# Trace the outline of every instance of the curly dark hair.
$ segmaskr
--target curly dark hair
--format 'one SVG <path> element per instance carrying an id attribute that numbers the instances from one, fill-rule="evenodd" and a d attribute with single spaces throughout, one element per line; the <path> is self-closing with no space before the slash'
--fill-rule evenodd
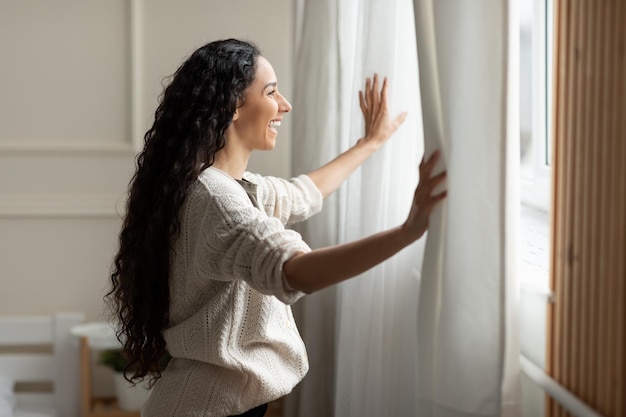
<path id="1" fill-rule="evenodd" d="M 237 107 L 242 105 L 245 91 L 254 79 L 259 51 L 254 44 L 234 39 L 210 42 L 196 50 L 177 70 L 160 98 L 153 125 L 144 136 L 144 148 L 136 158 L 136 171 L 130 182 L 125 216 L 119 237 L 119 250 L 114 258 L 111 275 L 111 289 L 105 297 L 111 306 L 119 327 L 117 333 L 128 361 L 124 372 L 130 381 L 141 380 L 148 375 L 153 383 L 161 376 L 163 358 L 168 354 L 162 332 L 169 323 L 169 262 L 172 243 L 180 231 L 179 210 L 187 195 L 191 185 L 202 171 L 214 163 L 216 153 L 225 146 L 225 133 L 231 122 Z"/>

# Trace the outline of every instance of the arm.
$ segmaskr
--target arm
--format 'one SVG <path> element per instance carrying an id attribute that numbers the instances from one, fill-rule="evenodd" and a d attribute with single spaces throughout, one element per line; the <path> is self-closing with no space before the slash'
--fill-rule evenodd
<path id="1" fill-rule="evenodd" d="M 400 226 L 396 228 L 373 235 L 363 239 L 340 245 L 320 249 L 307 253 L 297 255 L 291 258 L 284 264 L 283 268 L 287 281 L 292 288 L 307 293 L 311 293 L 346 280 L 362 273 L 389 258 L 414 241 L 416 239 Z"/>
<path id="2" fill-rule="evenodd" d="M 308 293 L 313 292 L 338 283 L 360 274 L 389 258 L 421 237 L 428 228 L 430 214 L 434 206 L 446 197 L 445 191 L 432 196 L 433 191 L 446 177 L 445 172 L 431 176 L 432 170 L 440 155 L 436 151 L 427 162 L 420 163 L 420 181 L 416 189 L 410 212 L 406 220 L 402 225 L 353 242 L 324 248 L 310 252 L 297 254 L 286 261 L 283 266 L 283 270 L 286 280 L 292 288 Z"/>
<path id="3" fill-rule="evenodd" d="M 379 94 L 378 75 L 374 74 L 373 83 L 367 77 L 365 92 L 359 91 L 359 102 L 365 121 L 365 136 L 357 141 L 355 145 L 328 163 L 308 174 L 312 180 L 321 192 L 324 198 L 336 190 L 350 174 L 387 141 L 388 139 L 406 119 L 406 113 L 401 114 L 393 120 L 389 117 L 387 97 L 387 77 L 384 78 L 382 88 Z"/>

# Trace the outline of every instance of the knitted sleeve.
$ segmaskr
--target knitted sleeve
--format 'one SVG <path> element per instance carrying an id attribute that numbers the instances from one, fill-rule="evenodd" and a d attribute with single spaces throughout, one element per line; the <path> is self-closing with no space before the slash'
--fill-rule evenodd
<path id="1" fill-rule="evenodd" d="M 214 182 L 204 186 L 210 191 L 195 201 L 196 208 L 188 207 L 191 211 L 198 213 L 199 220 L 194 223 L 198 229 L 196 234 L 198 241 L 190 246 L 193 250 L 191 254 L 192 264 L 196 266 L 198 275 L 217 280 L 243 280 L 259 292 L 269 295 L 273 295 L 286 304 L 291 304 L 305 294 L 289 287 L 283 275 L 283 263 L 298 252 L 307 252 L 311 250 L 296 231 L 286 229 L 279 219 L 267 215 L 254 207 L 243 192 L 235 193 L 231 186 Z"/>
<path id="2" fill-rule="evenodd" d="M 321 193 L 311 179 L 306 175 L 302 175 L 287 180 L 275 177 L 265 177 L 247 172 L 245 178 L 257 184 L 258 200 L 267 214 L 277 218 L 285 225 L 289 225 L 306 220 L 321 210 L 323 201 Z"/>

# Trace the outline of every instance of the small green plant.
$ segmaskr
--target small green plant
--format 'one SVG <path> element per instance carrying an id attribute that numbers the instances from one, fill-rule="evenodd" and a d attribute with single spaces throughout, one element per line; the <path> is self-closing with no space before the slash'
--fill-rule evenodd
<path id="1" fill-rule="evenodd" d="M 110 368 L 116 372 L 123 372 L 124 369 L 127 363 L 127 360 L 124 356 L 123 352 L 118 349 L 107 349 L 100 352 L 99 363 Z"/>
<path id="2" fill-rule="evenodd" d="M 123 372 L 127 364 L 127 360 L 123 353 L 121 349 L 105 349 L 100 352 L 99 359 L 100 364 L 110 368 L 116 372 Z M 171 359 L 171 357 L 167 352 L 161 360 L 160 364 L 160 368 L 164 369 Z"/>

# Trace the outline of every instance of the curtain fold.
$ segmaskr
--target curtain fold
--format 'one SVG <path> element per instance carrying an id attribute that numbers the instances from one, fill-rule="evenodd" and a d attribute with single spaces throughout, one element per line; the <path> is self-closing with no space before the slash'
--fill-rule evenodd
<path id="1" fill-rule="evenodd" d="M 513 2 L 487 0 L 468 2 L 445 0 L 414 0 L 424 122 L 425 154 L 441 149 L 444 155 L 442 162 L 448 173 L 448 200 L 433 214 L 426 247 L 418 311 L 418 382 L 417 387 L 418 415 L 456 417 L 512 415 L 519 413 L 518 352 L 516 336 L 516 227 L 519 202 L 516 183 L 519 160 L 519 137 L 517 103 L 517 60 L 515 6 Z"/>

